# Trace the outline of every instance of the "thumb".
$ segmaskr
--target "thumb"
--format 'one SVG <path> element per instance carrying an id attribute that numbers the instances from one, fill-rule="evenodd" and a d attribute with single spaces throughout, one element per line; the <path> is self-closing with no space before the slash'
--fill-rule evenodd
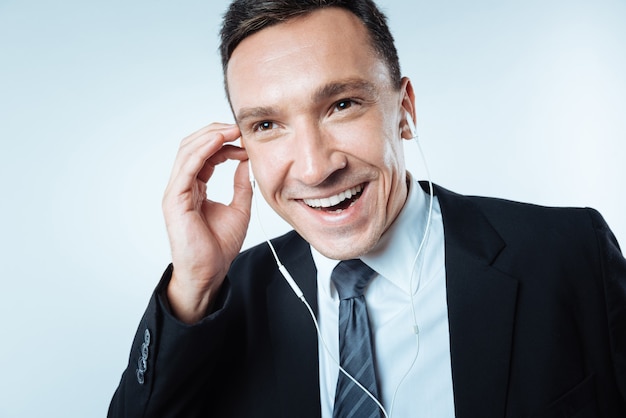
<path id="1" fill-rule="evenodd" d="M 253 190 L 250 183 L 248 167 L 249 163 L 249 160 L 246 160 L 239 162 L 234 175 L 234 189 L 233 198 L 230 204 L 231 208 L 239 210 L 245 213 L 249 218 L 251 211 L 251 206 Z"/>

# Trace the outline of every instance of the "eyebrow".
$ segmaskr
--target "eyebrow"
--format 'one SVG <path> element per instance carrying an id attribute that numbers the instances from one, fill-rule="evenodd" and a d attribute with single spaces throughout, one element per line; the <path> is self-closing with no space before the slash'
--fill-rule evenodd
<path id="1" fill-rule="evenodd" d="M 346 92 L 361 91 L 370 96 L 378 96 L 378 91 L 373 83 L 362 79 L 348 79 L 343 81 L 333 82 L 320 87 L 313 95 L 314 100 L 318 101 L 334 97 Z"/>
<path id="2" fill-rule="evenodd" d="M 318 88 L 312 95 L 314 101 L 317 102 L 334 97 L 338 96 L 346 92 L 361 91 L 369 98 L 378 97 L 378 91 L 374 84 L 368 81 L 361 79 L 349 79 L 340 81 L 328 83 Z M 271 106 L 259 106 L 255 107 L 244 107 L 236 114 L 236 120 L 239 122 L 250 118 L 255 119 L 261 119 L 270 117 L 278 112 L 276 108 Z"/>
<path id="3" fill-rule="evenodd" d="M 270 116 L 276 114 L 276 110 L 272 107 L 260 106 L 258 107 L 247 107 L 243 108 L 237 113 L 236 117 L 236 121 L 240 123 L 241 121 L 252 118 L 253 119 L 262 119 Z"/>

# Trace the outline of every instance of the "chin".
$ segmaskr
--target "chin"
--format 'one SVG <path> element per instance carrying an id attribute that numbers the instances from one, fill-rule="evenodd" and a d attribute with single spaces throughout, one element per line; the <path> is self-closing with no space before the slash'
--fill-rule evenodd
<path id="1" fill-rule="evenodd" d="M 375 246 L 378 241 L 377 239 L 357 237 L 351 237 L 338 240 L 335 244 L 331 245 L 328 243 L 330 239 L 317 239 L 307 240 L 318 252 L 328 258 L 336 260 L 345 260 L 358 258 L 369 252 Z"/>

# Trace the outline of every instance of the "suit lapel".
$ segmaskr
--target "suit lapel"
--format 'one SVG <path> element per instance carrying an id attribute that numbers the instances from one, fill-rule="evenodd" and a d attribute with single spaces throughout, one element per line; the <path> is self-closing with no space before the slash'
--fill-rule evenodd
<path id="1" fill-rule="evenodd" d="M 305 305 L 295 294 L 277 270 L 275 276 L 267 289 L 268 317 L 277 383 L 277 391 L 281 405 L 282 416 L 320 417 L 318 350 L 317 334 L 311 317 Z M 277 251 L 280 259 L 303 292 L 314 313 L 317 315 L 317 290 L 316 269 L 310 251 L 309 245 L 297 233 L 292 233 L 292 237 Z"/>
<path id="2" fill-rule="evenodd" d="M 517 280 L 493 268 L 492 264 L 506 245 L 479 209 L 469 198 L 457 195 L 438 187 L 436 193 L 440 203 L 445 233 L 445 248 L 447 291 L 452 371 L 456 416 L 460 418 L 468 416 L 501 417 L 505 415 L 506 399 L 517 293 Z"/>

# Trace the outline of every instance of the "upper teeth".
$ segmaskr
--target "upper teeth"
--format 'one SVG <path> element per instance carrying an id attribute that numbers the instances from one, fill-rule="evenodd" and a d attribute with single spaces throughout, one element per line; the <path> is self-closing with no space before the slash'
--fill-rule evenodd
<path id="1" fill-rule="evenodd" d="M 304 202 L 309 206 L 314 208 L 318 208 L 320 207 L 324 208 L 334 206 L 338 204 L 347 199 L 349 199 L 363 190 L 362 185 L 358 185 L 342 192 L 338 194 L 327 198 L 315 199 L 304 199 Z"/>

